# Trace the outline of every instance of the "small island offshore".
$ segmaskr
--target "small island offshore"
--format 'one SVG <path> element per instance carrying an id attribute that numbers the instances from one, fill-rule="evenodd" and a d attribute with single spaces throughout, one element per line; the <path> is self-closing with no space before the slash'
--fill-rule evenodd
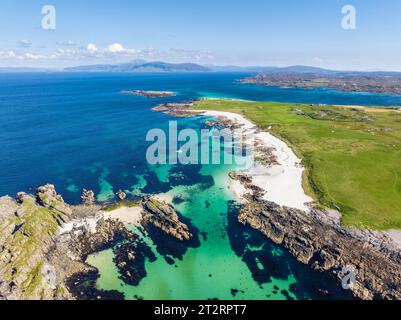
<path id="1" fill-rule="evenodd" d="M 176 93 L 175 92 L 165 91 L 161 91 L 133 90 L 124 90 L 120 92 L 123 94 L 128 94 L 146 97 L 147 98 L 158 98 L 171 97 L 176 96 Z"/>

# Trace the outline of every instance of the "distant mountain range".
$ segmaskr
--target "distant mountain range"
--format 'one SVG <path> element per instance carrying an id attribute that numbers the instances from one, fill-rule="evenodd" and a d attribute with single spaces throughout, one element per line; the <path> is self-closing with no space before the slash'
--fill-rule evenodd
<path id="1" fill-rule="evenodd" d="M 59 70 L 55 69 L 37 68 L 12 67 L 0 68 L 0 73 L 25 72 L 93 72 L 140 73 L 185 73 L 216 72 L 238 72 L 264 74 L 309 74 L 329 76 L 359 76 L 364 75 L 397 76 L 401 75 L 401 72 L 390 72 L 374 71 L 370 72 L 354 71 L 345 71 L 331 70 L 322 68 L 299 65 L 284 67 L 262 66 L 237 66 L 229 65 L 225 66 L 209 65 L 201 65 L 193 63 L 170 63 L 158 61 L 154 62 L 150 62 L 143 60 L 134 60 L 127 63 L 115 64 L 104 64 L 86 65 L 66 68 Z"/>
<path id="2" fill-rule="evenodd" d="M 74 72 L 125 72 L 129 73 L 154 72 L 241 72 L 264 73 L 275 72 L 273 73 L 281 72 L 285 73 L 290 72 L 315 73 L 317 72 L 322 73 L 330 73 L 335 71 L 326 70 L 319 68 L 304 66 L 294 66 L 281 68 L 268 66 L 251 66 L 247 67 L 235 66 L 230 65 L 226 66 L 207 65 L 203 66 L 198 64 L 190 63 L 184 63 L 178 64 L 162 62 L 149 62 L 141 60 L 135 60 L 128 63 L 118 64 L 102 64 L 81 66 L 66 68 L 63 71 Z"/>
<path id="3" fill-rule="evenodd" d="M 183 63 L 177 64 L 162 62 L 133 61 L 133 62 L 121 64 L 107 64 L 93 65 L 73 67 L 69 68 L 65 68 L 64 71 L 73 72 L 115 72 L 138 73 L 163 72 L 208 72 L 213 71 L 208 68 L 197 64 L 191 63 Z"/>

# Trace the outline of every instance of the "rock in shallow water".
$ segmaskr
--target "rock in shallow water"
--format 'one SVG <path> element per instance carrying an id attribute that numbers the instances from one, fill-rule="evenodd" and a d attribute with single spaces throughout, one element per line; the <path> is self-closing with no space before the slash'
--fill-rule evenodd
<path id="1" fill-rule="evenodd" d="M 274 242 L 283 245 L 299 261 L 310 266 L 316 270 L 327 272 L 342 282 L 344 275 L 343 268 L 350 265 L 355 266 L 357 272 L 355 284 L 349 288 L 356 297 L 364 299 L 401 299 L 401 255 L 386 237 L 367 230 L 346 229 L 340 226 L 337 221 L 331 219 L 322 212 L 314 209 L 308 212 L 280 206 L 274 203 L 258 199 L 247 203 L 242 207 L 238 218 L 241 223 L 246 224 L 259 231 Z"/>

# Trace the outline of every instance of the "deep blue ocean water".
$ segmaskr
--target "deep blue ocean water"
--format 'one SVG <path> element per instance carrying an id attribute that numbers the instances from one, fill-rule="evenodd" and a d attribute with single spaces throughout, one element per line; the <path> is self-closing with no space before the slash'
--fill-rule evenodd
<path id="1" fill-rule="evenodd" d="M 125 189 L 130 197 L 146 194 L 170 193 L 181 196 L 185 201 L 177 207 L 207 236 L 199 249 L 191 249 L 176 270 L 162 259 L 148 266 L 149 275 L 138 288 L 122 287 L 115 270 L 110 252 L 103 253 L 92 259 L 101 272 L 99 285 L 103 288 L 121 290 L 130 297 L 138 295 L 150 298 L 229 298 L 234 285 L 242 285 L 239 298 L 282 299 L 290 296 L 294 298 L 319 298 L 319 288 L 327 282 L 299 264 L 279 247 L 262 239 L 247 244 L 245 240 L 259 235 L 251 230 L 243 230 L 227 212 L 231 197 L 225 192 L 227 169 L 196 166 L 148 166 L 145 156 L 147 147 L 146 134 L 150 129 L 159 128 L 167 130 L 168 121 L 176 119 L 159 112 L 150 111 L 152 107 L 161 103 L 205 97 L 218 97 L 266 101 L 360 105 L 401 105 L 401 96 L 360 93 L 347 93 L 324 89 L 315 90 L 285 89 L 240 84 L 238 80 L 251 74 L 89 74 L 70 73 L 32 74 L 0 74 L 0 195 L 14 195 L 20 191 L 33 192 L 38 185 L 52 182 L 68 203 L 79 203 L 82 188 L 94 189 L 99 201 L 114 201 L 117 189 Z M 176 97 L 153 99 L 119 93 L 127 89 L 164 90 L 178 92 Z M 179 128 L 200 128 L 204 126 L 204 118 L 178 119 Z M 211 273 L 219 276 L 220 283 L 218 291 L 211 292 L 215 279 L 210 278 Z M 161 282 L 170 282 L 165 292 L 154 292 Z M 225 272 L 229 267 L 234 265 L 238 274 Z M 159 276 L 162 272 L 171 277 L 162 280 Z M 255 267 L 261 264 L 267 268 L 264 272 Z M 227 239 L 231 237 L 237 239 L 235 245 Z M 198 261 L 197 269 L 192 265 L 193 261 Z M 263 279 L 263 285 L 257 283 L 256 279 Z M 335 289 L 332 297 L 340 297 Z"/>
<path id="2" fill-rule="evenodd" d="M 173 119 L 161 113 L 151 112 L 151 107 L 163 102 L 178 101 L 203 97 L 220 97 L 267 101 L 369 105 L 401 105 L 401 96 L 338 92 L 331 90 L 310 90 L 269 88 L 260 86 L 240 84 L 237 80 L 251 74 L 143 74 L 139 75 L 125 74 L 81 74 L 71 73 L 31 74 L 0 74 L 0 194 L 14 194 L 19 191 L 28 191 L 40 184 L 52 181 L 68 201 L 75 202 L 79 200 L 78 193 L 70 191 L 85 188 L 91 188 L 99 192 L 99 174 L 107 175 L 110 184 L 123 188 L 132 183 L 132 179 L 126 176 L 146 171 L 145 152 L 146 148 L 145 137 L 147 131 L 155 127 L 166 128 L 168 121 Z M 119 94 L 123 89 L 168 90 L 178 92 L 178 96 L 171 98 L 155 99 Z M 183 126 L 197 126 L 196 121 L 179 120 Z"/>

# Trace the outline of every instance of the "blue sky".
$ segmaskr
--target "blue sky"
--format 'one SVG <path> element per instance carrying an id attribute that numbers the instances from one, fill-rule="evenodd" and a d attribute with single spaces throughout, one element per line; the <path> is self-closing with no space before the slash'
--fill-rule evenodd
<path id="1" fill-rule="evenodd" d="M 25 0 L 0 0 L 0 66 L 16 66 L 59 67 L 83 64 L 123 62 L 135 59 L 160 60 L 175 62 L 192 62 L 205 64 L 266 65 L 282 66 L 300 64 L 340 69 L 377 70 L 401 70 L 401 1 L 397 0 L 298 0 L 115 0 L 111 1 L 101 0 L 55 0 L 51 1 Z M 56 30 L 45 30 L 41 29 L 42 7 L 48 3 L 56 8 Z M 342 15 L 341 8 L 349 3 L 356 8 L 356 30 L 344 30 L 341 26 Z"/>

